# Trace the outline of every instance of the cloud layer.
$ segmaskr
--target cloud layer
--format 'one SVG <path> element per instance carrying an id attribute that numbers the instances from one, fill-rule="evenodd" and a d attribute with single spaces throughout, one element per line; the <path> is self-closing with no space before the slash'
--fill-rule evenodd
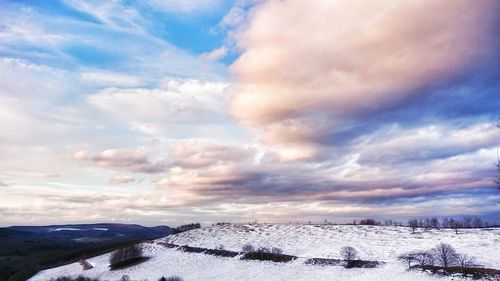
<path id="1" fill-rule="evenodd" d="M 496 0 L 461 1 L 329 1 L 325 0 L 247 1 L 78 1 L 66 0 L 57 4 L 6 2 L 0 4 L 0 225 L 94 221 L 126 221 L 148 224 L 180 224 L 196 220 L 207 223 L 222 221 L 347 221 L 367 216 L 402 219 L 432 215 L 457 216 L 467 214 L 499 219 L 499 195 L 492 182 L 500 132 L 492 123 L 499 118 L 500 65 L 497 60 L 500 5 Z"/>

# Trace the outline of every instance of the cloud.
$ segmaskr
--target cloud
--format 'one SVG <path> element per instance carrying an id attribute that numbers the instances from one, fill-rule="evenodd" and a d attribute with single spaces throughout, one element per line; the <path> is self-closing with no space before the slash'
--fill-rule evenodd
<path id="1" fill-rule="evenodd" d="M 195 140 L 191 140 L 180 144 L 172 148 L 170 154 L 171 158 L 174 159 L 173 166 L 178 166 L 184 168 L 194 168 L 207 167 L 212 165 L 231 162 L 244 163 L 252 162 L 256 154 L 255 148 L 249 147 L 245 147 L 224 145 L 220 145 L 212 143 L 205 143 Z"/>
<path id="2" fill-rule="evenodd" d="M 97 71 L 92 72 L 81 72 L 80 76 L 84 83 L 88 83 L 100 86 L 109 87 L 136 87 L 141 85 L 141 81 L 140 78 L 135 76 L 124 74 L 109 72 Z"/>
<path id="3" fill-rule="evenodd" d="M 113 185 L 117 185 L 131 183 L 135 182 L 136 180 L 135 178 L 128 176 L 113 176 L 108 179 L 108 183 L 112 184 Z"/>
<path id="4" fill-rule="evenodd" d="M 72 0 L 64 0 L 63 2 L 67 5 L 75 9 L 91 16 L 102 24 L 107 26 L 108 28 L 120 31 L 138 32 L 141 33 L 145 32 L 146 21 L 137 10 L 130 6 L 124 5 L 119 1 L 107 1 L 105 2 L 92 0 L 83 2 Z"/>
<path id="5" fill-rule="evenodd" d="M 492 123 L 477 123 L 464 128 L 455 128 L 442 125 L 432 125 L 425 127 L 420 127 L 413 129 L 403 129 L 399 127 L 386 128 L 371 135 L 365 135 L 363 142 L 357 145 L 353 145 L 353 151 L 357 151 L 360 156 L 359 162 L 380 165 L 392 163 L 394 164 L 405 162 L 409 164 L 422 161 L 424 162 L 435 159 L 443 159 L 454 156 L 467 154 L 482 149 L 493 148 L 499 143 L 498 138 L 498 133 Z"/>
<path id="6" fill-rule="evenodd" d="M 229 50 L 225 47 L 219 47 L 221 48 L 217 48 L 209 52 L 202 53 L 200 56 L 202 59 L 210 61 L 214 61 L 219 60 L 223 58 L 227 55 L 228 51 Z"/>
<path id="7" fill-rule="evenodd" d="M 88 160 L 90 159 L 90 155 L 85 151 L 78 151 L 73 154 L 73 159 L 78 160 Z"/>
<path id="8" fill-rule="evenodd" d="M 167 134 L 175 134 L 184 135 L 191 130 L 196 130 L 193 125 L 200 126 L 205 123 L 208 127 L 215 124 L 224 125 L 225 112 L 221 111 L 227 100 L 225 89 L 229 86 L 225 82 L 205 81 L 194 79 L 165 79 L 158 88 L 107 88 L 87 98 L 89 104 L 129 125 L 130 129 L 149 135 L 160 136 Z"/>
<path id="9" fill-rule="evenodd" d="M 268 143 L 276 146 L 286 159 L 316 157 L 322 149 L 321 141 L 342 129 L 349 120 L 361 117 L 367 118 L 385 110 L 403 106 L 461 78 L 465 74 L 477 68 L 483 61 L 492 59 L 498 50 L 496 42 L 498 2 L 486 0 L 471 5 L 468 1 L 437 1 L 409 2 L 379 1 L 368 4 L 357 1 L 337 1 L 334 6 L 330 1 L 305 2 L 298 0 L 286 1 L 268 1 L 256 6 L 249 23 L 238 37 L 238 43 L 243 53 L 231 67 L 239 82 L 237 92 L 232 101 L 231 110 L 241 123 L 261 131 Z"/>
<path id="10" fill-rule="evenodd" d="M 159 173 L 165 171 L 166 166 L 162 158 L 152 162 L 148 159 L 148 155 L 145 149 L 141 148 L 134 149 L 136 150 L 126 149 L 111 149 L 105 150 L 96 155 L 91 157 L 85 151 L 78 151 L 72 156 L 76 160 L 86 160 L 94 163 L 101 167 L 116 170 L 123 170 L 138 173 L 143 173 L 150 174 Z"/>
<path id="11" fill-rule="evenodd" d="M 498 118 L 500 69 L 496 57 L 498 49 L 494 23 L 499 4 L 488 0 L 481 0 L 473 5 L 465 1 L 379 2 L 327 1 L 238 1 L 223 19 L 211 18 L 220 2 L 157 1 L 155 11 L 148 4 L 131 2 L 67 1 L 64 7 L 47 12 L 45 4 L 0 3 L 0 72 L 3 76 L 0 91 L 0 185 L 4 184 L 0 198 L 0 223 L 69 222 L 83 219 L 88 221 L 181 222 L 197 218 L 206 222 L 223 220 L 242 221 L 265 218 L 282 221 L 333 218 L 351 219 L 368 214 L 384 216 L 498 214 L 491 162 L 495 160 L 499 133 L 490 123 Z M 226 34 L 225 42 L 213 42 L 218 48 L 201 55 L 177 48 L 164 39 L 161 11 L 191 24 L 191 16 L 203 17 L 203 23 L 194 20 L 195 27 L 205 26 L 215 37 Z M 230 60 L 241 52 L 239 59 L 231 66 L 235 80 L 216 59 Z M 106 180 L 110 185 L 141 182 L 126 189 L 105 185 Z M 217 26 L 206 26 L 204 13 L 210 13 L 210 23 Z"/>
<path id="12" fill-rule="evenodd" d="M 207 12 L 215 9 L 220 6 L 223 1 L 217 0 L 170 0 L 166 1 L 158 0 L 148 0 L 147 3 L 151 6 L 161 11 L 169 13 L 184 14 L 190 14 Z"/>

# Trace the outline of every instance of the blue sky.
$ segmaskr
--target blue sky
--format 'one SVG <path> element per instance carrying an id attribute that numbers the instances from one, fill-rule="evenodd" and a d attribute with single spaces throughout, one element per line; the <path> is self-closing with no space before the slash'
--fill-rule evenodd
<path id="1" fill-rule="evenodd" d="M 498 221 L 500 196 L 493 183 L 495 154 L 500 144 L 500 131 L 493 125 L 499 117 L 500 67 L 498 61 L 498 1 L 483 0 L 472 6 L 464 0 L 449 8 L 445 1 L 409 1 L 398 3 L 383 0 L 368 6 L 356 1 L 281 1 L 209 0 L 87 1 L 65 0 L 57 1 L 0 1 L 0 225 L 115 221 L 148 224 L 176 224 L 195 220 L 200 222 L 265 220 L 270 221 L 349 221 L 369 216 L 404 220 L 431 215 L 450 216 L 474 215 Z"/>

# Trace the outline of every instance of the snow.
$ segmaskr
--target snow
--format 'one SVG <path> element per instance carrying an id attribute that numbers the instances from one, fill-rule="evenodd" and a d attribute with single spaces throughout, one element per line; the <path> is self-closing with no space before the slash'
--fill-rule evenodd
<path id="1" fill-rule="evenodd" d="M 93 230 L 100 231 L 108 231 L 108 228 L 93 228 Z"/>
<path id="2" fill-rule="evenodd" d="M 133 280 L 157 280 L 162 276 L 179 275 L 186 281 L 207 280 L 235 280 L 242 281 L 265 280 L 274 281 L 325 280 L 382 280 L 387 281 L 396 280 L 401 281 L 418 280 L 456 280 L 458 278 L 434 276 L 427 273 L 406 270 L 406 266 L 396 259 L 399 254 L 412 250 L 424 250 L 429 249 L 442 242 L 449 243 L 459 251 L 477 257 L 479 263 L 487 267 L 500 268 L 500 259 L 497 254 L 500 250 L 500 229 L 473 229 L 461 230 L 458 235 L 452 230 L 431 230 L 411 234 L 409 228 L 399 227 L 371 226 L 298 225 L 226 225 L 207 227 L 178 234 L 156 240 L 152 243 L 143 243 L 144 254 L 152 258 L 141 264 L 120 270 L 110 271 L 108 265 L 109 253 L 88 260 L 96 267 L 83 271 L 80 265 L 76 263 L 43 271 L 30 279 L 32 281 L 45 280 L 64 275 L 97 277 L 103 280 L 119 280 L 123 275 L 127 275 Z M 244 261 L 237 258 L 227 258 L 195 253 L 187 253 L 165 247 L 157 243 L 167 241 L 174 244 L 214 248 L 220 245 L 229 250 L 240 251 L 243 245 L 249 243 L 255 246 L 279 247 L 287 254 L 297 255 L 298 259 L 289 263 L 276 263 L 265 261 Z M 377 260 L 386 262 L 381 267 L 370 269 L 347 269 L 336 266 L 316 266 L 303 264 L 306 258 L 340 258 L 340 249 L 344 246 L 353 246 L 358 250 L 360 258 L 367 260 Z"/>
<path id="3" fill-rule="evenodd" d="M 72 228 L 57 228 L 55 229 L 49 229 L 49 232 L 66 231 L 79 231 L 82 229 Z"/>

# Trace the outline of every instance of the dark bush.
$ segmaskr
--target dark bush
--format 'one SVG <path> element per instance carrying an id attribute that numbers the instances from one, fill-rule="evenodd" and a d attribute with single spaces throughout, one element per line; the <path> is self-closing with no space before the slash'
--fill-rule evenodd
<path id="1" fill-rule="evenodd" d="M 207 248 L 196 247 L 192 247 L 187 245 L 182 245 L 184 246 L 181 246 L 177 249 L 186 252 L 198 253 L 202 253 L 208 250 Z"/>
<path id="2" fill-rule="evenodd" d="M 158 242 L 158 244 L 163 246 L 167 248 L 177 248 L 180 246 L 178 245 L 166 242 Z"/>
<path id="3" fill-rule="evenodd" d="M 216 256 L 227 257 L 235 257 L 240 254 L 237 252 L 225 250 L 213 249 L 208 249 L 203 253 Z"/>
<path id="4" fill-rule="evenodd" d="M 345 261 L 340 259 L 332 259 L 316 258 L 312 258 L 305 261 L 306 264 L 312 265 L 316 265 L 335 266 L 345 265 Z M 349 268 L 374 268 L 382 264 L 382 262 L 374 261 L 356 260 L 352 260 L 349 265 Z"/>
<path id="5" fill-rule="evenodd" d="M 416 265 L 411 268 L 417 268 L 434 273 L 445 275 L 460 274 L 465 277 L 471 277 L 474 279 L 497 280 L 500 280 L 500 270 L 488 268 L 470 267 L 472 268 L 453 267 L 431 266 L 425 266 L 423 267 Z"/>
<path id="6" fill-rule="evenodd" d="M 244 254 L 244 256 L 240 259 L 245 260 L 266 260 L 276 262 L 289 262 L 297 258 L 296 256 L 282 254 L 272 253 L 268 251 L 258 251 L 254 252 L 248 252 Z"/>
<path id="7" fill-rule="evenodd" d="M 110 262 L 110 266 L 112 270 L 129 266 L 145 261 L 147 258 L 142 256 L 142 249 L 137 245 L 133 245 L 128 247 L 116 250 L 111 255 L 109 260 Z"/>
<path id="8" fill-rule="evenodd" d="M 190 224 L 182 225 L 174 229 L 174 234 L 175 234 L 192 230 L 196 229 L 201 228 L 201 227 L 200 223 L 194 223 Z"/>
<path id="9" fill-rule="evenodd" d="M 351 268 L 374 268 L 381 264 L 381 262 L 375 261 L 356 260 L 352 260 L 346 267 Z"/>

